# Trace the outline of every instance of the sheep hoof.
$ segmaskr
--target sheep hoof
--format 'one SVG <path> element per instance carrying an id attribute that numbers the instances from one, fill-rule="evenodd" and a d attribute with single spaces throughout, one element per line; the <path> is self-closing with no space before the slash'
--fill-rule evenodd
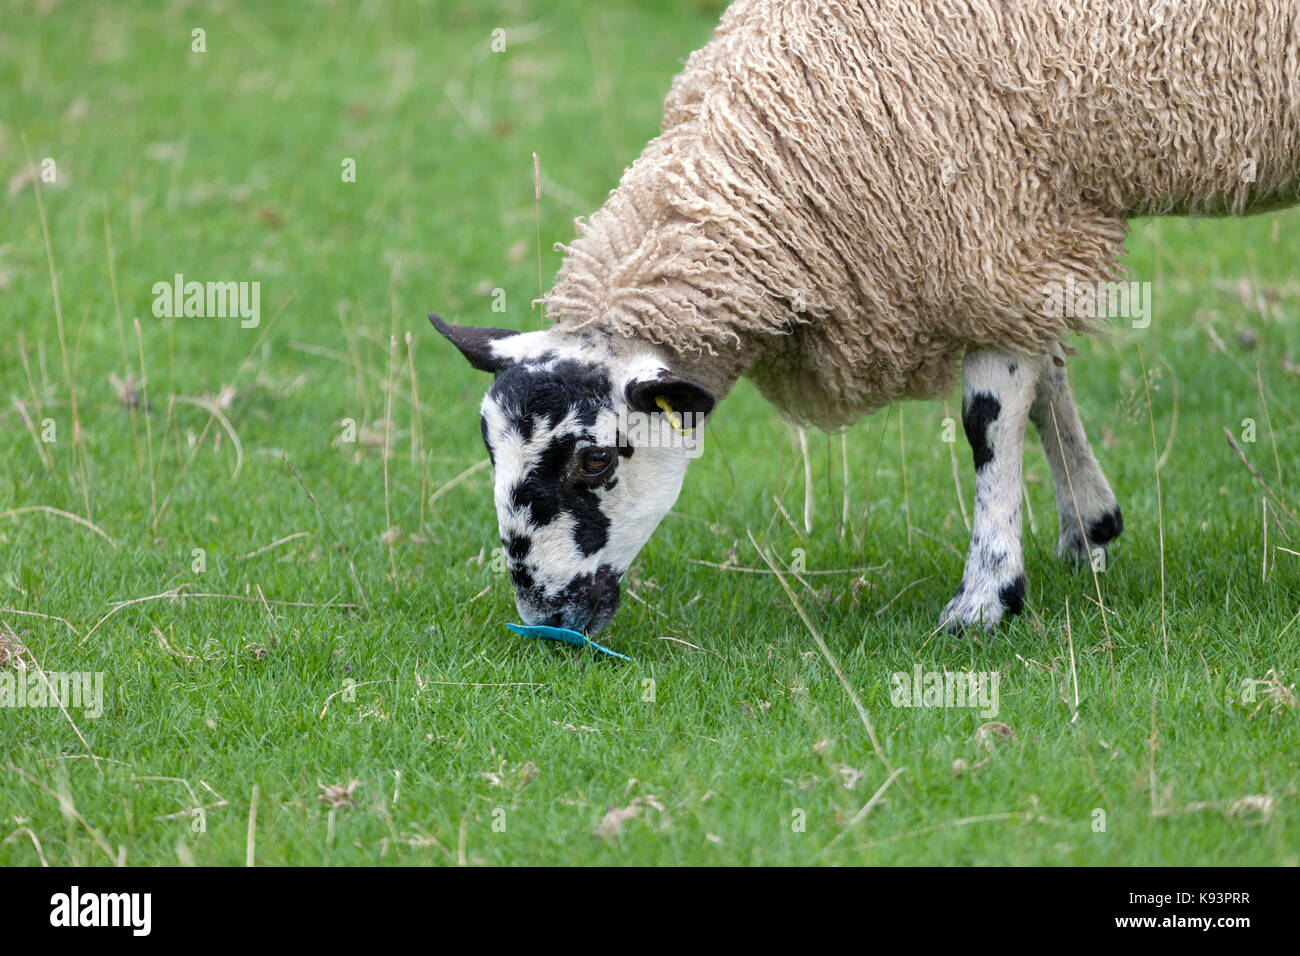
<path id="1" fill-rule="evenodd" d="M 1122 514 L 1118 506 L 1113 504 L 1110 508 L 1086 523 L 1087 529 L 1087 539 L 1083 535 L 1077 518 L 1062 520 L 1065 524 L 1059 537 L 1057 553 L 1060 558 L 1076 568 L 1091 565 L 1094 570 L 1105 570 L 1108 554 L 1108 546 L 1124 529 Z"/>
<path id="2" fill-rule="evenodd" d="M 964 581 L 956 594 L 945 607 L 940 618 L 940 627 L 950 634 L 957 634 L 971 629 L 986 631 L 992 630 L 1004 619 L 1018 614 L 1023 606 L 1025 591 L 1025 576 L 1021 574 L 1011 580 L 1001 583 L 991 579 L 974 586 Z"/>
<path id="3" fill-rule="evenodd" d="M 1057 556 L 1068 566 L 1076 569 L 1089 563 L 1092 556 L 1087 543 L 1076 527 L 1062 531 L 1058 541 Z M 1099 546 L 1104 554 L 1106 548 Z"/>

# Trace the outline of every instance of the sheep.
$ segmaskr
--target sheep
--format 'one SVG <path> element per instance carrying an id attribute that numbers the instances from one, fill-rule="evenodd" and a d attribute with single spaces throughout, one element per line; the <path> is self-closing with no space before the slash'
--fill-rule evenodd
<path id="1" fill-rule="evenodd" d="M 1068 335 L 1102 328 L 1105 308 L 1072 308 L 1077 291 L 1114 289 L 1130 217 L 1146 215 L 1243 215 L 1300 201 L 1300 6 L 1289 0 L 886 0 L 735 0 L 709 43 L 691 55 L 667 97 L 662 128 L 568 247 L 555 284 L 542 300 L 554 326 L 530 334 L 436 324 L 475 367 L 497 375 L 481 406 L 482 434 L 492 457 L 501 536 L 523 620 L 596 631 L 614 616 L 621 576 L 677 498 L 690 456 L 682 436 L 700 436 L 717 403 L 743 375 L 792 422 L 836 430 L 896 400 L 946 395 L 961 367 L 962 420 L 977 474 L 971 541 L 960 585 L 939 618 L 948 628 L 992 627 L 1021 609 L 1026 591 L 1020 531 L 1021 463 L 1026 423 L 1032 421 L 1046 450 L 1057 498 L 1061 556 L 1077 561 L 1108 545 L 1123 529 L 1122 511 L 1088 443 L 1063 366 Z M 627 439 L 629 415 L 657 422 L 637 444 Z"/>

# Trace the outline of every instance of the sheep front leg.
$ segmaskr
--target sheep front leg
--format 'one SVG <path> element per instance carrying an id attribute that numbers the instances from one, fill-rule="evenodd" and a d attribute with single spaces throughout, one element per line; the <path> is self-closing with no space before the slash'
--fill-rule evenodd
<path id="1" fill-rule="evenodd" d="M 1064 365 L 1059 365 L 1048 355 L 1042 363 L 1030 415 L 1049 462 L 1059 516 L 1058 555 L 1074 561 L 1088 561 L 1094 548 L 1103 548 L 1123 531 L 1123 520 L 1116 498 L 1099 466 L 1086 436 L 1075 405 Z"/>
<path id="2" fill-rule="evenodd" d="M 1024 435 L 1041 363 L 998 350 L 985 349 L 970 352 L 963 359 L 962 421 L 973 454 L 976 476 L 976 488 L 971 541 L 959 590 L 943 611 L 940 623 L 952 632 L 970 626 L 989 628 L 1021 610 L 1026 589 L 1021 540 L 1021 481 Z"/>

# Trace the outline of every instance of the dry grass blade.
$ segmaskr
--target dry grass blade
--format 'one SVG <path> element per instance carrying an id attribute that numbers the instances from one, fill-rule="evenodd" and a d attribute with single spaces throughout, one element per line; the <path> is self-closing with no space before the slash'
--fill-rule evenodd
<path id="1" fill-rule="evenodd" d="M 877 617 L 882 616 L 888 608 L 894 604 L 901 596 L 913 587 L 923 583 L 933 578 L 933 574 L 923 578 L 912 581 L 899 590 L 889 601 L 875 612 Z"/>
<path id="2" fill-rule="evenodd" d="M 232 600 L 247 603 L 263 603 L 279 606 L 349 610 L 357 609 L 358 605 L 349 603 L 313 602 L 274 600 L 244 595 L 204 592 L 189 592 L 185 590 L 186 585 L 181 585 L 162 592 L 144 597 L 112 602 L 108 613 L 101 617 L 78 644 L 84 644 L 104 622 L 126 607 L 164 599 L 209 599 Z"/>
<path id="3" fill-rule="evenodd" d="M 302 531 L 281 538 L 251 552 L 237 556 L 237 560 L 247 560 L 260 555 L 289 542 L 298 539 L 306 537 L 311 537 L 311 532 L 306 531 Z"/>
<path id="4" fill-rule="evenodd" d="M 887 778 L 866 803 L 831 841 L 826 847 L 827 851 L 833 846 L 847 833 L 867 816 L 881 800 L 885 792 L 895 779 L 909 768 L 901 767 L 891 772 Z"/>
<path id="5" fill-rule="evenodd" d="M 1087 532 L 1084 526 L 1069 467 L 1065 454 L 1054 403 L 1048 402 L 1058 447 L 1062 450 L 1061 458 L 1081 538 L 1084 542 L 1088 541 Z M 1094 564 L 1090 559 L 1088 563 L 1092 574 L 1097 603 L 1102 610 L 1102 620 L 1109 657 L 1112 689 L 1112 694 L 1116 693 L 1116 686 L 1113 653 L 1113 640 L 1109 628 L 1109 621 L 1100 586 L 1100 578 Z M 1164 588 L 1163 525 L 1161 517 L 1161 583 L 1162 605 L 1162 626 L 1164 618 Z M 1159 470 L 1157 465 L 1157 491 L 1158 513 L 1162 513 L 1159 507 Z M 1154 449 L 1154 428 L 1152 424 L 1153 451 Z"/>
<path id="6" fill-rule="evenodd" d="M 1066 631 L 1070 661 L 1074 701 L 1071 723 L 1077 723 L 1079 719 L 1079 706 L 1080 700 L 1079 696 L 1077 666 L 1072 637 L 1072 629 L 1068 596 L 1065 601 Z"/>
<path id="7" fill-rule="evenodd" d="M 68 351 L 60 297 L 58 279 L 49 227 L 44 205 L 40 177 L 32 179 L 47 260 L 62 366 L 70 398 L 73 421 L 73 456 L 78 468 L 85 510 L 88 520 L 91 515 L 88 481 L 85 468 L 85 450 L 81 436 L 81 426 L 76 384 Z M 24 154 L 28 167 L 32 166 L 27 140 L 24 133 L 21 137 Z"/>
<path id="8" fill-rule="evenodd" d="M 1284 503 L 1255 467 L 1247 458 L 1230 431 L 1225 425 L 1223 430 L 1230 446 L 1258 483 L 1268 495 L 1272 504 L 1281 509 L 1288 519 L 1294 522 L 1297 518 L 1296 514 Z"/>
<path id="9" fill-rule="evenodd" d="M 246 867 L 255 867 L 256 843 L 256 821 L 260 790 L 259 785 L 255 784 L 251 788 L 246 844 L 246 854 L 245 863 Z"/>
<path id="10" fill-rule="evenodd" d="M 412 438 L 410 456 L 412 469 L 418 468 L 424 457 L 422 430 L 419 412 L 419 401 L 413 351 L 413 337 L 410 331 L 406 331 L 404 337 L 406 348 L 411 394 L 411 424 Z"/>
<path id="11" fill-rule="evenodd" d="M 967 534 L 971 531 L 970 522 L 964 502 L 964 493 L 961 486 L 960 473 L 956 451 L 956 440 L 950 441 L 945 440 L 945 444 L 948 446 L 953 482 L 960 511 Z M 947 400 L 945 399 L 943 408 L 945 419 L 951 420 Z"/>
<path id="12" fill-rule="evenodd" d="M 725 663 L 725 659 L 718 653 L 708 648 L 701 647 L 692 643 L 679 638 L 665 635 L 660 635 L 655 639 L 682 645 L 693 649 L 711 654 L 721 660 Z"/>
<path id="13" fill-rule="evenodd" d="M 894 769 L 881 747 L 869 716 L 860 699 L 835 659 L 828 646 L 806 613 L 796 594 L 768 555 L 759 545 L 748 527 L 746 533 L 752 545 L 764 561 L 768 564 L 822 653 L 851 699 L 865 727 L 874 751 L 886 769 L 892 772 Z"/>
<path id="14" fill-rule="evenodd" d="M 16 409 L 23 420 L 26 428 L 36 448 L 39 457 L 47 471 L 52 471 L 54 467 L 53 459 L 46 444 L 40 440 L 39 433 L 24 403 L 15 396 L 11 396 L 12 405 Z"/>
<path id="15" fill-rule="evenodd" d="M 385 394 L 384 441 L 382 458 L 383 468 L 383 482 L 385 513 L 385 530 L 381 537 L 381 543 L 386 545 L 390 567 L 390 573 L 395 589 L 397 585 L 397 574 L 395 565 L 393 527 L 391 509 L 389 467 L 389 460 L 392 454 L 392 398 L 394 390 L 394 372 L 397 347 L 397 338 L 394 333 L 390 338 L 388 361 L 388 372 L 385 382 Z M 392 293 L 392 283 L 394 276 L 390 276 L 390 300 Z M 397 312 L 393 309 L 394 320 Z M 395 262 L 392 270 L 396 270 Z"/>
<path id="16" fill-rule="evenodd" d="M 430 507 L 444 494 L 463 482 L 490 464 L 490 459 L 485 458 L 467 468 L 434 491 L 427 502 Z"/>
<path id="17" fill-rule="evenodd" d="M 69 793 L 63 790 L 57 790 L 18 767 L 11 764 L 7 768 L 22 777 L 34 786 L 56 799 L 59 803 L 61 811 L 67 819 L 74 820 L 81 826 L 115 866 L 124 866 L 124 861 L 119 855 L 115 854 L 102 835 L 86 819 L 76 807 Z"/>
<path id="18" fill-rule="evenodd" d="M 36 851 L 42 867 L 49 868 L 50 864 L 44 854 L 42 846 L 34 831 L 30 827 L 20 826 L 11 833 L 4 841 L 5 845 L 11 842 L 20 835 L 26 835 L 31 839 Z"/>
<path id="19" fill-rule="evenodd" d="M 64 618 L 39 612 L 8 608 L 0 608 L 0 614 L 13 614 L 34 617 L 47 620 L 57 621 L 63 624 L 75 635 L 79 633 L 75 627 L 68 621 Z M 0 662 L 0 667 L 4 666 L 1 660 Z"/>
<path id="20" fill-rule="evenodd" d="M 237 479 L 243 466 L 244 456 L 242 445 L 238 436 L 230 422 L 216 402 L 205 398 L 180 395 L 171 396 L 174 401 L 200 408 L 206 411 L 217 420 L 230 439 L 235 450 L 236 456 L 236 462 L 231 478 Z"/>
<path id="21" fill-rule="evenodd" d="M 536 248 L 539 291 L 538 301 L 540 302 L 544 296 L 544 288 L 542 266 L 542 258 L 540 230 L 540 205 L 542 193 L 541 183 L 540 162 L 538 153 L 532 152 L 535 201 Z M 544 311 L 541 316 L 544 318 Z"/>
<path id="22" fill-rule="evenodd" d="M 347 558 L 350 573 L 366 611 L 370 610 L 369 602 L 356 570 L 351 551 L 332 527 L 319 503 L 314 495 L 307 487 L 298 474 L 287 453 L 281 452 L 281 456 L 286 466 L 296 481 L 308 497 L 322 522 L 331 535 L 344 551 Z"/>
<path id="23" fill-rule="evenodd" d="M 812 472 L 806 429 L 799 425 L 797 432 L 799 448 L 803 463 L 805 500 L 803 518 L 805 533 L 811 533 L 814 513 L 814 494 Z"/>
<path id="24" fill-rule="evenodd" d="M 1027 823 L 1035 823 L 1060 827 L 1068 825 L 1066 821 L 1058 820 L 1026 812 L 1007 812 L 986 814 L 963 818 L 940 824 L 934 825 L 876 840 L 863 845 L 859 848 L 867 849 L 892 843 L 949 829 L 958 828 L 981 823 L 1011 820 L 1020 820 Z"/>
<path id="25" fill-rule="evenodd" d="M 63 702 L 63 696 L 50 683 L 39 663 L 29 649 L 24 648 L 23 653 L 26 662 L 30 663 L 35 670 L 49 695 L 49 699 L 54 700 L 81 742 L 87 755 L 98 764 L 99 758 L 93 751 L 79 728 L 71 716 Z M 7 623 L 1 622 L 10 636 L 10 644 L 22 647 L 17 635 Z M 4 647 L 0 647 L 1 654 Z"/>
<path id="26" fill-rule="evenodd" d="M 165 598 L 176 598 L 180 593 L 182 588 L 178 587 L 153 595 L 114 603 L 110 610 L 98 620 L 81 640 L 78 645 L 84 645 L 103 623 L 127 606 L 148 602 Z"/>
<path id="27" fill-rule="evenodd" d="M 43 505 L 34 505 L 10 509 L 0 513 L 0 519 L 12 518 L 31 513 L 43 513 L 67 519 L 88 529 L 108 542 L 115 550 L 118 546 L 115 540 L 96 524 L 78 515 L 49 506 Z"/>
<path id="28" fill-rule="evenodd" d="M 858 575 L 877 572 L 884 569 L 888 566 L 887 562 L 879 565 L 855 568 L 808 570 L 803 570 L 799 573 L 807 576 L 828 575 L 843 575 L 847 574 Z M 752 574 L 769 575 L 774 573 L 771 569 L 744 567 L 699 559 L 687 559 L 692 563 L 710 567 L 725 572 L 748 573 Z"/>
<path id="29" fill-rule="evenodd" d="M 898 412 L 900 459 L 900 468 L 903 498 L 903 512 L 905 520 L 907 546 L 910 553 L 913 539 L 912 532 L 909 486 L 905 445 L 904 409 L 902 405 L 899 405 Z"/>
<path id="30" fill-rule="evenodd" d="M 183 480 L 190 466 L 202 445 L 213 422 L 218 416 L 210 414 L 198 438 L 191 448 L 163 501 L 155 508 L 151 521 L 151 529 L 156 536 L 158 523 L 167 506 Z M 269 321 L 261 326 L 260 334 L 226 386 L 221 391 L 230 394 L 235 394 L 238 382 L 272 328 L 296 295 L 296 291 L 290 293 L 277 309 Z M 236 445 L 238 458 L 235 474 L 236 478 L 242 463 L 242 449 L 223 415 L 222 423 L 227 429 Z M 169 423 L 177 401 L 189 401 L 182 396 L 172 395 L 168 403 Z M 141 345 L 141 374 L 143 379 L 143 354 Z M 210 412 L 216 406 L 200 405 Z M 151 496 L 153 478 L 151 453 Z M 136 319 L 137 337 L 139 338 L 139 323 Z M 158 463 L 160 467 L 163 460 L 161 455 Z M 166 437 L 165 432 L 162 440 L 165 445 Z M 179 427 L 177 438 L 179 449 Z M 145 396 L 147 408 L 147 388 Z"/>
<path id="31" fill-rule="evenodd" d="M 395 679 L 383 679 L 379 680 L 351 683 L 329 695 L 324 702 L 318 718 L 323 719 L 327 712 L 330 702 L 337 697 L 361 687 L 382 684 L 394 684 L 399 682 Z"/>

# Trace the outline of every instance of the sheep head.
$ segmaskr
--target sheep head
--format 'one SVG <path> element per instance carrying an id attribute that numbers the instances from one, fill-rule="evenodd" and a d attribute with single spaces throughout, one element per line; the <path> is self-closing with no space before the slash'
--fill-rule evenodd
<path id="1" fill-rule="evenodd" d="M 619 604 L 619 582 L 651 534 L 676 501 L 690 460 L 701 453 L 704 423 L 716 401 L 705 387 L 674 375 L 668 358 L 652 346 L 591 331 L 567 332 L 555 329 L 523 333 L 499 329 L 452 326 L 431 315 L 434 326 L 460 350 L 474 368 L 495 374 L 481 405 L 480 429 L 494 469 L 494 491 L 501 545 L 522 621 L 596 633 L 612 618 Z"/>

